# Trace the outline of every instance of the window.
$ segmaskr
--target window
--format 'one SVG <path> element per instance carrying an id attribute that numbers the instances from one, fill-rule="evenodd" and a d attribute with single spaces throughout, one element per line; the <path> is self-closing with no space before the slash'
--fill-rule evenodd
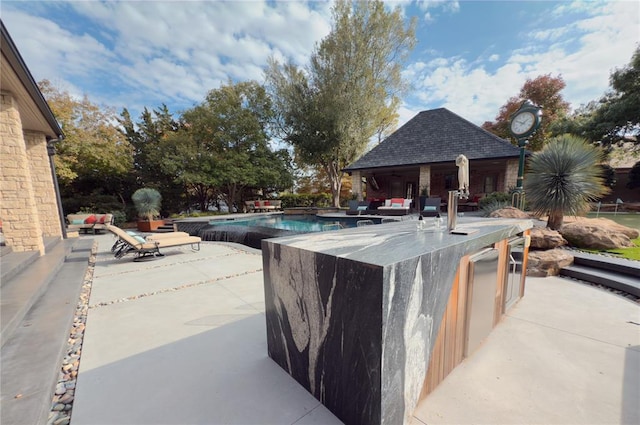
<path id="1" fill-rule="evenodd" d="M 445 189 L 449 190 L 453 190 L 458 189 L 455 185 L 456 176 L 453 174 L 448 174 L 444 176 L 445 185 Z"/>
<path id="2" fill-rule="evenodd" d="M 495 186 L 496 180 L 495 175 L 490 175 L 492 176 L 484 176 L 483 192 L 489 194 L 487 193 L 491 193 L 495 192 Z"/>

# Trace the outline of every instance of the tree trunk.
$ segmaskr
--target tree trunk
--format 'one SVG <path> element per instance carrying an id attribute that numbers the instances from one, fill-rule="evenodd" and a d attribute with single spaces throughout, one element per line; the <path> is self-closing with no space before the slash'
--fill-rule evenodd
<path id="1" fill-rule="evenodd" d="M 341 189 L 342 179 L 343 172 L 339 168 L 336 163 L 333 162 L 326 165 L 325 169 L 330 182 L 330 186 L 332 194 L 333 204 L 334 207 L 340 207 L 340 193 Z"/>
<path id="2" fill-rule="evenodd" d="M 563 223 L 563 211 L 559 210 L 555 210 L 550 212 L 548 217 L 547 228 L 549 228 L 553 230 L 559 230 Z"/>

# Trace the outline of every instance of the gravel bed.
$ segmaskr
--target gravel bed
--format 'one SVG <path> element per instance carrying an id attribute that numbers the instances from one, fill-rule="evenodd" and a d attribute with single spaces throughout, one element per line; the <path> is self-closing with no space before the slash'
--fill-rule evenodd
<path id="1" fill-rule="evenodd" d="M 73 405 L 77 376 L 79 368 L 84 334 L 89 306 L 89 299 L 92 285 L 96 259 L 97 249 L 97 241 L 92 247 L 87 270 L 85 274 L 79 299 L 77 304 L 73 322 L 70 332 L 65 356 L 63 360 L 51 405 L 51 409 L 47 421 L 47 425 L 66 425 L 70 423 Z"/>

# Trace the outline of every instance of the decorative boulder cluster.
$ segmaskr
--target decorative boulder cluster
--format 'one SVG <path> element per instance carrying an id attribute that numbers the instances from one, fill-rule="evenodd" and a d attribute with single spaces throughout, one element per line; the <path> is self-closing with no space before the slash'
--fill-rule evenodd
<path id="1" fill-rule="evenodd" d="M 528 258 L 527 275 L 531 276 L 542 277 L 557 275 L 561 268 L 572 265 L 574 256 L 562 246 L 568 246 L 585 249 L 611 249 L 633 247 L 631 240 L 640 237 L 638 230 L 624 226 L 605 218 L 600 218 L 566 217 L 563 225 L 559 231 L 537 226 L 531 229 L 531 243 Z M 515 218 L 532 218 L 528 214 L 514 207 L 509 207 L 491 212 L 491 217 Z"/>

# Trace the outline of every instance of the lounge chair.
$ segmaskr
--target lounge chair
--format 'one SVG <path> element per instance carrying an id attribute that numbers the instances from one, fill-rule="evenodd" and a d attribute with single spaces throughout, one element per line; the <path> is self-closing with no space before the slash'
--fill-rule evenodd
<path id="1" fill-rule="evenodd" d="M 121 229 L 116 226 L 110 225 L 105 228 L 118 237 L 118 241 L 113 245 L 112 250 L 116 258 L 121 258 L 129 253 L 133 252 L 135 256 L 133 261 L 144 261 L 154 259 L 165 255 L 160 252 L 160 248 L 164 248 L 185 245 L 191 245 L 192 249 L 200 250 L 201 237 L 191 236 L 183 232 L 177 232 L 162 234 L 155 234 L 146 238 L 138 235 L 132 235 Z"/>
<path id="2" fill-rule="evenodd" d="M 423 206 L 422 207 L 421 216 L 426 217 L 433 217 L 437 216 L 440 212 L 441 204 L 441 197 L 434 197 L 432 198 L 426 198 Z"/>
<path id="3" fill-rule="evenodd" d="M 355 206 L 354 204 L 350 204 L 350 208 L 346 211 L 346 215 L 358 215 L 367 214 L 369 211 L 369 203 L 365 201 L 360 201 L 362 202 L 358 202 Z"/>

